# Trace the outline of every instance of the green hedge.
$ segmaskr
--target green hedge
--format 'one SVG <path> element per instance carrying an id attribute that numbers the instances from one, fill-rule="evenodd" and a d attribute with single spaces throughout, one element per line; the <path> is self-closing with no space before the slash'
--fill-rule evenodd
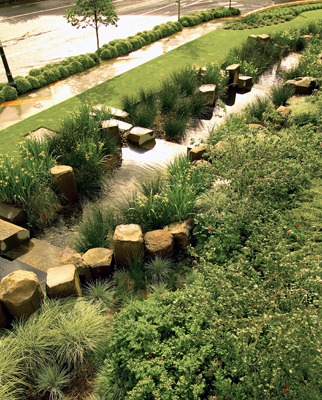
<path id="1" fill-rule="evenodd" d="M 235 15 L 240 15 L 240 10 L 236 8 L 227 8 L 223 6 L 218 7 L 203 11 L 199 11 L 192 12 L 187 15 L 180 18 L 179 21 L 183 27 L 193 26 L 216 18 L 220 18 L 227 17 Z"/>
<path id="2" fill-rule="evenodd" d="M 55 63 L 51 63 L 39 68 L 34 68 L 29 71 L 28 75 L 24 77 L 20 75 L 13 77 L 17 85 L 17 89 L 10 87 L 4 83 L 0 83 L 0 104 L 6 101 L 15 100 L 18 96 L 18 94 L 22 94 L 38 88 L 43 87 L 60 79 L 66 78 L 72 74 L 79 72 L 92 67 L 100 63 L 100 59 L 96 53 L 88 53 L 84 55 L 69 57 L 62 61 Z"/>
<path id="3" fill-rule="evenodd" d="M 31 69 L 26 77 L 20 76 L 14 79 L 18 79 L 17 90 L 13 88 L 7 89 L 4 93 L 4 86 L 7 87 L 5 83 L 0 83 L 0 104 L 6 101 L 15 99 L 18 95 L 54 82 L 60 79 L 68 78 L 68 76 L 92 67 L 100 63 L 100 57 L 103 59 L 110 59 L 126 55 L 133 51 L 137 50 L 164 37 L 169 36 L 179 31 L 185 26 L 193 26 L 211 19 L 240 14 L 240 10 L 235 8 L 218 7 L 203 11 L 191 13 L 183 17 L 178 21 L 170 21 L 155 26 L 152 30 L 148 31 L 139 32 L 135 35 L 131 36 L 126 39 L 115 39 L 104 45 L 99 49 L 100 56 L 97 55 L 98 51 L 77 56 L 70 57 L 57 63 L 50 63 L 40 68 L 35 68 Z"/>

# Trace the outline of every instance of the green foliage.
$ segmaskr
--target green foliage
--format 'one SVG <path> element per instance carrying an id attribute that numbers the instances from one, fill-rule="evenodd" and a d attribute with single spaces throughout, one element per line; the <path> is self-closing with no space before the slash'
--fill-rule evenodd
<path id="1" fill-rule="evenodd" d="M 123 223 L 135 223 L 141 226 L 144 232 L 157 229 L 161 229 L 170 223 L 187 219 L 192 213 L 197 195 L 210 187 L 213 173 L 212 169 L 207 167 L 198 167 L 191 165 L 186 157 L 180 157 L 168 165 L 168 174 L 158 178 L 158 180 L 142 185 L 142 189 L 143 195 L 134 194 L 123 202 L 119 207 L 120 218 Z"/>
<path id="2" fill-rule="evenodd" d="M 240 15 L 240 10 L 232 7 L 231 8 L 227 8 L 223 6 L 219 6 L 221 7 L 214 8 L 204 11 L 195 11 L 188 14 L 184 16 L 180 17 L 179 21 L 184 27 L 197 25 L 203 22 L 206 22 L 212 19 L 219 18 L 228 17 L 234 15 Z"/>
<path id="3" fill-rule="evenodd" d="M 50 173 L 50 169 L 55 165 L 55 161 L 51 155 L 46 142 L 42 142 L 26 139 L 19 144 L 19 156 L 10 158 L 5 156 L 0 159 L 0 197 L 4 202 L 22 207 L 28 213 L 28 223 L 31 228 L 37 226 L 45 226 L 51 223 L 60 207 L 58 200 L 53 187 Z"/>
<path id="4" fill-rule="evenodd" d="M 41 86 L 38 78 L 30 75 L 27 75 L 26 79 L 29 83 L 31 87 L 31 89 L 36 89 L 40 87 Z"/>
<path id="5" fill-rule="evenodd" d="M 250 123 L 258 123 L 262 122 L 264 113 L 267 109 L 270 103 L 270 98 L 267 96 L 262 96 L 256 95 L 253 101 L 246 106 L 244 110 L 246 117 L 247 121 Z"/>
<path id="6" fill-rule="evenodd" d="M 235 22 L 224 26 L 224 29 L 231 29 L 235 30 L 242 29 L 249 29 L 256 28 L 264 26 L 268 26 L 285 22 L 293 19 L 300 14 L 306 11 L 321 9 L 321 4 L 317 3 L 315 4 L 310 4 L 291 6 L 275 8 L 268 10 L 260 12 L 254 13 L 241 19 L 240 22 Z"/>
<path id="7" fill-rule="evenodd" d="M 28 80 L 24 78 L 15 78 L 15 81 L 17 86 L 17 90 L 19 94 L 22 94 L 27 92 L 31 90 L 32 88 L 32 87 Z"/>
<path id="8" fill-rule="evenodd" d="M 170 275 L 172 271 L 172 263 L 170 259 L 159 257 L 161 256 L 156 256 L 156 257 L 145 264 L 145 271 L 148 279 L 151 283 L 153 285 L 161 283 L 165 283 L 165 282 Z"/>
<path id="9" fill-rule="evenodd" d="M 66 67 L 70 75 L 74 74 L 78 72 L 82 72 L 84 69 L 81 63 L 80 62 L 75 60 L 76 61 L 72 61 L 69 65 L 68 63 L 67 67 Z"/>
<path id="10" fill-rule="evenodd" d="M 69 374 L 67 369 L 62 367 L 57 364 L 50 365 L 46 365 L 39 370 L 35 379 L 35 391 L 42 394 L 49 393 L 49 400 L 60 400 L 64 399 L 63 389 L 68 385 L 72 378 L 71 374 Z"/>
<path id="11" fill-rule="evenodd" d="M 192 68 L 184 67 L 186 68 L 182 68 L 175 71 L 171 74 L 171 79 L 175 85 L 177 85 L 183 95 L 190 95 L 194 94 L 197 88 L 198 83 L 196 70 Z"/>
<path id="12" fill-rule="evenodd" d="M 288 99 L 294 95 L 294 89 L 291 85 L 281 84 L 277 84 L 270 87 L 270 94 L 273 104 L 277 107 L 282 106 L 280 105 L 285 106 Z"/>
<path id="13" fill-rule="evenodd" d="M 103 280 L 99 279 L 96 281 L 88 284 L 85 288 L 83 293 L 85 298 L 89 301 L 93 303 L 98 303 L 102 310 L 113 307 L 113 295 L 114 293 L 112 287 L 112 282 L 109 280 Z"/>
<path id="14" fill-rule="evenodd" d="M 112 238 L 117 222 L 113 210 L 103 209 L 96 205 L 91 206 L 86 208 L 79 224 L 75 227 L 76 235 L 75 239 L 70 244 L 72 248 L 78 252 L 85 253 L 88 249 L 99 247 L 105 248 L 112 242 Z"/>
<path id="15" fill-rule="evenodd" d="M 18 96 L 17 91 L 16 89 L 8 85 L 6 85 L 1 91 L 1 93 L 4 99 L 4 101 L 9 101 L 16 100 Z"/>
<path id="16" fill-rule="evenodd" d="M 182 117 L 178 117 L 177 115 L 170 115 L 166 117 L 165 117 L 162 123 L 162 127 L 167 139 L 171 141 L 172 139 L 180 137 L 183 137 L 188 127 L 188 121 L 187 119 Z"/>
<path id="17" fill-rule="evenodd" d="M 0 104 L 4 103 L 5 102 L 5 98 L 0 89 Z"/>
<path id="18" fill-rule="evenodd" d="M 49 141 L 50 150 L 55 157 L 59 157 L 60 163 L 71 166 L 74 170 L 77 187 L 80 192 L 86 192 L 97 188 L 100 184 L 103 172 L 103 163 L 107 156 L 116 152 L 116 144 L 114 140 L 100 132 L 100 121 L 90 117 L 89 113 L 90 109 L 85 105 L 73 111 L 62 121 L 57 133 Z"/>

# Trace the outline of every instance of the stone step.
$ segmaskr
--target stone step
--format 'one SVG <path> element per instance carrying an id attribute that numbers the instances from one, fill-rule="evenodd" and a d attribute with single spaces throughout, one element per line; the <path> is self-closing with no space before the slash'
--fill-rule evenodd
<path id="1" fill-rule="evenodd" d="M 0 251 L 3 252 L 7 251 L 19 245 L 23 242 L 30 238 L 30 234 L 29 230 L 23 228 L 6 221 L 0 219 Z"/>
<path id="2" fill-rule="evenodd" d="M 37 276 L 41 286 L 42 290 L 45 291 L 46 281 L 46 276 L 47 276 L 46 272 L 40 270 L 22 262 L 17 260 L 11 261 L 0 256 L 0 280 L 11 273 L 18 270 L 30 271 L 35 273 Z"/>
<path id="3" fill-rule="evenodd" d="M 17 225 L 23 225 L 26 220 L 26 213 L 22 209 L 18 207 L 14 207 L 0 202 L 0 219 L 11 223 Z"/>
<path id="4" fill-rule="evenodd" d="M 16 260 L 33 267 L 39 270 L 46 272 L 50 268 L 57 267 L 60 263 L 62 258 L 67 256 L 68 254 L 72 254 L 70 251 L 60 248 L 51 245 L 43 241 L 33 238 L 22 243 L 18 246 L 10 250 L 5 252 L 5 257 L 11 260 Z"/>

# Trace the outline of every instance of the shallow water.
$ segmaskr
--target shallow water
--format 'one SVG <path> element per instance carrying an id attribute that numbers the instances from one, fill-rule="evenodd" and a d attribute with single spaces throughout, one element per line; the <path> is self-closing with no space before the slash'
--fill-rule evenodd
<path id="1" fill-rule="evenodd" d="M 117 203 L 137 189 L 140 181 L 153 178 L 159 172 L 165 171 L 167 164 L 173 160 L 176 156 L 187 153 L 187 147 L 192 139 L 196 142 L 201 142 L 206 140 L 211 129 L 224 122 L 227 117 L 232 113 L 238 113 L 257 96 L 264 96 L 268 94 L 270 87 L 274 84 L 278 83 L 280 79 L 277 75 L 278 68 L 283 69 L 288 69 L 298 61 L 299 55 L 295 53 L 291 53 L 269 71 L 261 76 L 259 80 L 248 93 L 242 94 L 236 93 L 235 103 L 231 106 L 226 106 L 226 111 L 215 107 L 213 117 L 210 121 L 201 120 L 200 126 L 189 131 L 181 144 L 172 143 L 157 139 L 148 143 L 142 148 L 133 146 L 122 149 L 122 166 L 116 170 L 111 178 L 106 178 L 103 185 L 101 203 L 103 207 Z M 75 234 L 72 228 L 67 227 L 62 217 L 60 217 L 57 223 L 52 227 L 44 229 L 43 233 L 37 235 L 38 239 L 43 240 L 53 245 L 64 248 L 68 246 L 68 242 Z"/>

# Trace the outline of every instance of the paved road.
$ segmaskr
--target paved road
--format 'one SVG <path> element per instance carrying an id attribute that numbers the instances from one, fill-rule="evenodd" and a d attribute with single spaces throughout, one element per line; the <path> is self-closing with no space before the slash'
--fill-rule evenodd
<path id="1" fill-rule="evenodd" d="M 31 68 L 43 66 L 47 63 L 58 61 L 69 56 L 96 51 L 95 31 L 91 28 L 77 29 L 69 24 L 63 16 L 66 9 L 73 4 L 72 0 L 54 0 L 32 1 L 4 6 L 0 6 L 0 35 L 11 71 L 13 75 L 26 75 Z M 115 6 L 120 19 L 117 27 L 112 26 L 99 28 L 100 44 L 105 43 L 115 38 L 127 37 L 145 29 L 151 29 L 159 23 L 177 19 L 178 5 L 172 0 L 114 0 Z M 183 0 L 181 7 L 181 16 L 193 11 L 216 7 L 220 5 L 228 6 L 230 1 L 216 0 Z M 263 7 L 271 4 L 271 0 L 235 0 L 230 4 L 241 9 L 242 13 Z M 0 82 L 6 82 L 5 71 L 0 63 Z M 275 0 L 281 2 L 285 0 Z"/>

